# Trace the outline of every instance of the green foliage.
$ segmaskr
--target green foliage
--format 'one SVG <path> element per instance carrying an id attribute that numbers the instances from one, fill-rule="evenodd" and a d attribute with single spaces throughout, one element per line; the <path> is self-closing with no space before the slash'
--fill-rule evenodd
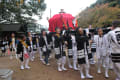
<path id="1" fill-rule="evenodd" d="M 111 3 L 109 5 L 110 7 L 114 7 L 119 4 L 120 4 L 120 0 L 97 0 L 96 3 L 92 4 L 90 7 L 90 8 L 94 8 L 96 5 L 100 5 L 108 3 Z"/>
<path id="2" fill-rule="evenodd" d="M 115 20 L 120 20 L 120 17 L 117 16 L 120 14 L 120 0 L 97 0 L 96 3 L 93 4 L 88 8 L 83 11 L 79 14 L 78 23 L 79 26 L 82 27 L 89 27 L 87 26 L 92 25 L 92 27 L 106 27 L 111 26 L 112 21 Z"/>
<path id="3" fill-rule="evenodd" d="M 98 5 L 96 4 L 101 4 L 99 5 L 104 4 L 112 2 L 115 2 L 113 1 L 118 2 L 120 0 L 97 0 L 95 4 Z"/>
<path id="4" fill-rule="evenodd" d="M 10 2 L 5 2 L 5 0 L 2 0 L 1 4 L 0 2 L 0 23 L 4 22 L 7 23 L 13 23 L 17 22 L 22 23 L 30 23 L 35 20 L 31 17 L 35 15 L 39 16 L 40 20 L 42 17 L 43 11 L 45 11 L 46 7 L 46 3 L 45 5 L 44 0 L 40 0 L 40 3 L 36 0 L 37 1 L 33 0 L 23 0 L 23 3 L 20 2 L 20 0 L 10 0 Z"/>
<path id="5" fill-rule="evenodd" d="M 117 1 L 114 1 L 110 3 L 109 6 L 110 7 L 114 7 L 118 5 Z"/>
<path id="6" fill-rule="evenodd" d="M 108 3 L 104 4 L 98 5 L 92 8 L 89 8 L 83 11 L 79 14 L 78 23 L 79 26 L 82 27 L 89 27 L 87 26 L 92 25 L 92 27 L 107 27 L 111 26 L 112 21 L 115 20 L 120 20 L 120 18 L 118 16 L 120 13 L 120 8 L 116 6 L 117 7 L 109 7 L 109 4 Z"/>

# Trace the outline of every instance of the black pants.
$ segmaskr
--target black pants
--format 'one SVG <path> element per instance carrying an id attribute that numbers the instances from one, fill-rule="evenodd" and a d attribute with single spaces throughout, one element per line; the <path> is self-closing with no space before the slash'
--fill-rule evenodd
<path id="1" fill-rule="evenodd" d="M 22 62 L 24 61 L 24 57 L 23 53 L 22 53 L 19 59 L 20 59 L 21 63 Z"/>
<path id="2" fill-rule="evenodd" d="M 43 52 L 44 58 L 45 63 L 48 64 L 49 62 L 48 57 L 49 59 L 50 54 L 50 50 L 45 51 L 47 52 Z"/>

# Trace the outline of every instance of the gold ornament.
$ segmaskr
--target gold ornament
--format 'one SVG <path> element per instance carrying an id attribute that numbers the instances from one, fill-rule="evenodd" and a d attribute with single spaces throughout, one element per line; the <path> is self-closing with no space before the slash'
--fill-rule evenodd
<path id="1" fill-rule="evenodd" d="M 40 3 L 40 0 L 37 1 Z"/>
<path id="2" fill-rule="evenodd" d="M 20 0 L 20 4 L 23 4 L 24 2 L 24 0 Z"/>

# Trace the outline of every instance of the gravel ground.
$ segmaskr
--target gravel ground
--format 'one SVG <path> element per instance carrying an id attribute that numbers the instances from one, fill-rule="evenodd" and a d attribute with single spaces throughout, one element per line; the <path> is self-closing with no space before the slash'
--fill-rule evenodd
<path id="1" fill-rule="evenodd" d="M 81 80 L 79 71 L 75 71 L 71 69 L 68 69 L 68 71 L 60 72 L 57 71 L 57 69 L 56 60 L 54 58 L 50 59 L 50 64 L 51 64 L 50 66 L 46 66 L 40 62 L 38 55 L 37 54 L 34 62 L 30 62 L 30 65 L 31 69 L 29 70 L 20 70 L 19 61 L 18 59 L 17 61 L 14 57 L 14 59 L 10 60 L 8 56 L 4 57 L 0 57 L 0 69 L 6 69 L 4 68 L 12 69 L 14 72 L 13 76 L 13 80 Z M 91 68 L 90 73 L 95 77 L 92 80 L 115 80 L 115 75 L 113 71 L 111 70 L 109 71 L 110 77 L 111 78 L 107 78 L 109 79 L 104 78 L 104 71 L 102 68 L 102 74 L 97 74 L 97 69 L 96 65 L 91 65 Z M 91 79 L 84 79 L 86 80 L 90 80 Z"/>

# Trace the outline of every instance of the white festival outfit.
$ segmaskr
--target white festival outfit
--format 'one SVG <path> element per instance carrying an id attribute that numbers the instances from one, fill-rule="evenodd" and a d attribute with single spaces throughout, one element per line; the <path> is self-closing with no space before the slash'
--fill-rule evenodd
<path id="1" fill-rule="evenodd" d="M 105 77 L 108 78 L 109 77 L 108 74 L 108 62 L 106 60 L 110 59 L 108 57 L 107 51 L 106 53 L 107 41 L 106 37 L 107 35 L 102 36 L 104 35 L 100 36 L 99 35 L 97 36 L 96 36 L 94 40 L 96 44 L 96 54 L 97 58 L 98 62 L 97 60 L 98 69 L 98 73 L 101 73 L 101 66 L 102 64 L 104 68 L 105 66 Z"/>
<path id="2" fill-rule="evenodd" d="M 29 61 L 29 57 L 27 58 L 26 59 L 24 55 L 26 54 L 27 56 L 28 54 L 26 47 L 23 45 L 23 61 L 21 63 L 21 69 L 24 69 L 24 64 L 25 62 L 25 67 L 26 69 L 30 69 L 29 65 L 28 67 Z"/>
<path id="3" fill-rule="evenodd" d="M 65 48 L 65 44 L 63 44 L 63 40 L 60 35 L 58 37 L 57 33 L 54 37 L 55 40 L 54 41 L 55 50 L 54 48 L 55 52 L 55 58 L 57 59 L 58 71 L 63 71 L 68 69 L 65 68 L 66 60 Z"/>
<path id="4" fill-rule="evenodd" d="M 95 34 L 93 37 L 92 35 L 91 41 L 92 39 L 91 48 L 92 57 L 94 58 L 90 59 L 90 64 L 95 64 L 96 63 L 95 58 L 96 48 L 96 44 L 94 40 Z"/>
<path id="5" fill-rule="evenodd" d="M 73 67 L 76 71 L 77 69 L 77 45 L 76 40 L 74 35 L 70 36 L 72 37 L 72 47 L 73 59 Z"/>
<path id="6" fill-rule="evenodd" d="M 89 64 L 88 55 L 87 50 L 87 46 L 86 42 L 88 41 L 86 36 L 84 35 L 80 35 L 80 34 L 76 36 L 77 48 L 77 56 L 78 64 L 79 70 L 80 68 L 81 79 L 88 78 L 92 78 L 94 77 L 90 75 L 89 72 L 90 65 Z M 83 69 L 85 69 L 86 77 L 84 75 Z"/>
<path id="7" fill-rule="evenodd" d="M 117 76 L 116 80 L 120 80 L 120 28 L 118 27 L 108 33 L 108 38 L 111 50 L 111 58 L 113 62 L 113 65 L 114 71 Z"/>
<path id="8" fill-rule="evenodd" d="M 32 37 L 30 36 L 29 38 L 30 42 L 30 46 L 28 46 L 29 54 L 31 62 L 32 61 L 34 61 L 33 56 L 34 55 L 33 50 L 33 46 Z"/>

